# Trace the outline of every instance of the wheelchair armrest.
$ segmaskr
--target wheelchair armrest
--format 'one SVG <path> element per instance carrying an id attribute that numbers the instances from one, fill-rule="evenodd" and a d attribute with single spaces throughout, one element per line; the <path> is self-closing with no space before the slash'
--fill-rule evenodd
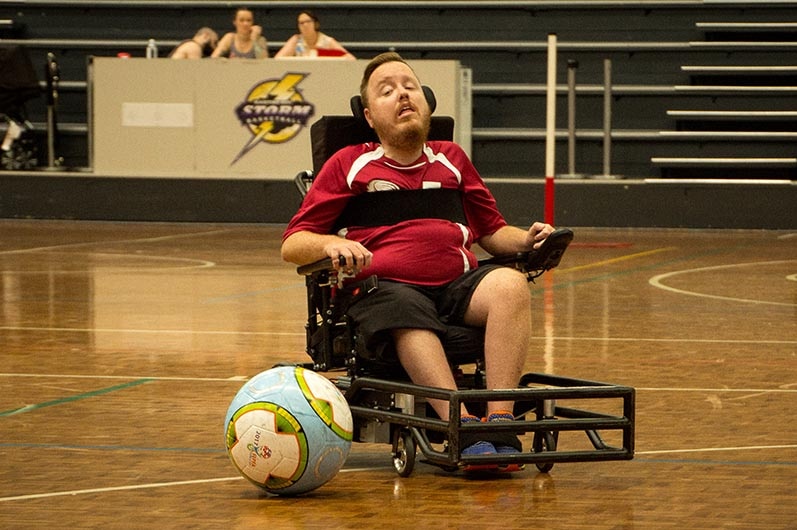
<path id="1" fill-rule="evenodd" d="M 297 267 L 297 273 L 304 276 L 311 275 L 318 272 L 326 272 L 334 270 L 331 258 L 324 258 L 317 261 Z"/>
<path id="2" fill-rule="evenodd" d="M 565 251 L 573 239 L 574 235 L 572 230 L 565 228 L 560 228 L 551 233 L 538 249 L 510 254 L 496 256 L 479 261 L 480 265 L 493 264 L 512 266 L 526 274 L 530 281 L 539 276 L 546 271 L 558 266 Z"/>
<path id="3" fill-rule="evenodd" d="M 324 258 L 317 261 L 301 266 L 297 267 L 297 273 L 307 277 L 319 285 L 335 285 L 339 288 L 344 287 L 344 280 L 354 278 L 356 274 L 346 272 L 342 270 L 336 270 L 333 265 L 331 258 Z M 341 256 L 341 265 L 345 267 L 345 259 Z"/>

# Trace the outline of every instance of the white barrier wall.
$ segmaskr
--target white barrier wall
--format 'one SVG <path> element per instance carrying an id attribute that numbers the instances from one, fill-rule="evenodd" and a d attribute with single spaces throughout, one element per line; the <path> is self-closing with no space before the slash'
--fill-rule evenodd
<path id="1" fill-rule="evenodd" d="M 306 59 L 275 60 L 225 59 L 186 60 L 96 57 L 90 65 L 91 153 L 94 173 L 106 176 L 217 178 L 290 179 L 300 170 L 312 167 L 310 126 L 323 115 L 350 115 L 349 98 L 357 92 L 366 60 Z M 455 117 L 455 139 L 470 151 L 470 74 L 455 61 L 410 61 L 423 83 L 433 87 L 439 103 L 435 114 Z"/>

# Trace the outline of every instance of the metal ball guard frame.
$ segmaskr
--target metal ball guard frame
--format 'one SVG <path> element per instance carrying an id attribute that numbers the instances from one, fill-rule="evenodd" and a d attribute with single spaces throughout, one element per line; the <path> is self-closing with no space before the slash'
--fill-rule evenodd
<path id="1" fill-rule="evenodd" d="M 410 476 L 419 453 L 426 462 L 454 472 L 466 466 L 497 466 L 535 464 L 539 471 L 548 473 L 556 462 L 573 462 L 631 460 L 634 454 L 635 390 L 631 387 L 539 373 L 525 373 L 514 389 L 488 390 L 484 389 L 484 374 L 479 359 L 475 359 L 475 369 L 466 374 L 456 361 L 452 363 L 457 375 L 459 389 L 454 391 L 411 384 L 400 368 L 386 372 L 363 361 L 356 330 L 336 306 L 335 292 L 342 284 L 345 275 L 333 269 L 331 260 L 327 259 L 296 269 L 306 279 L 308 308 L 307 335 L 307 352 L 313 360 L 307 367 L 327 374 L 346 397 L 354 419 L 354 442 L 391 443 L 393 465 L 399 476 Z M 530 281 L 558 265 L 574 236 L 570 229 L 557 229 L 538 250 L 491 258 L 479 263 L 496 263 L 514 267 L 525 273 Z M 533 433 L 530 451 L 516 454 L 461 455 L 463 432 L 489 432 L 505 431 L 520 435 Z M 474 411 L 492 400 L 511 400 L 515 402 L 514 414 L 516 421 L 460 424 L 460 404 L 465 403 Z M 439 420 L 427 406 L 427 399 L 441 399 L 450 402 L 450 420 Z M 566 436 L 580 432 L 584 432 L 589 443 L 561 444 Z M 603 441 L 607 431 L 613 435 L 613 446 Z"/>

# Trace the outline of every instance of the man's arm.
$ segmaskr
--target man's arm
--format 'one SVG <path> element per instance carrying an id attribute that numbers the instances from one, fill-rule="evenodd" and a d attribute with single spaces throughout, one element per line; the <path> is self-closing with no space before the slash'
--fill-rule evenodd
<path id="1" fill-rule="evenodd" d="M 534 222 L 528 230 L 524 230 L 513 226 L 504 226 L 492 234 L 483 236 L 478 242 L 481 247 L 492 255 L 496 255 L 527 251 L 533 249 L 539 248 L 542 243 L 554 229 L 551 225 L 540 222 Z"/>
<path id="2" fill-rule="evenodd" d="M 308 231 L 298 231 L 287 237 L 283 242 L 281 250 L 282 259 L 302 266 L 328 257 L 332 259 L 333 266 L 337 269 L 341 268 L 339 257 L 344 257 L 347 271 L 357 273 L 361 270 L 370 266 L 372 255 L 365 247 L 358 242 L 345 239 L 336 235 L 326 234 L 319 234 Z"/>

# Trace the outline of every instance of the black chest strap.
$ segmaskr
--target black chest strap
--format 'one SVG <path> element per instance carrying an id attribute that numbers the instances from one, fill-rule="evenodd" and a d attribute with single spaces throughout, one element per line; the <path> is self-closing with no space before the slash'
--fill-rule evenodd
<path id="1" fill-rule="evenodd" d="M 334 226 L 335 233 L 342 228 L 357 226 L 371 227 L 393 225 L 403 221 L 417 219 L 443 219 L 462 224 L 467 225 L 461 193 L 458 189 L 448 188 L 379 191 L 360 194 L 350 199 Z"/>

